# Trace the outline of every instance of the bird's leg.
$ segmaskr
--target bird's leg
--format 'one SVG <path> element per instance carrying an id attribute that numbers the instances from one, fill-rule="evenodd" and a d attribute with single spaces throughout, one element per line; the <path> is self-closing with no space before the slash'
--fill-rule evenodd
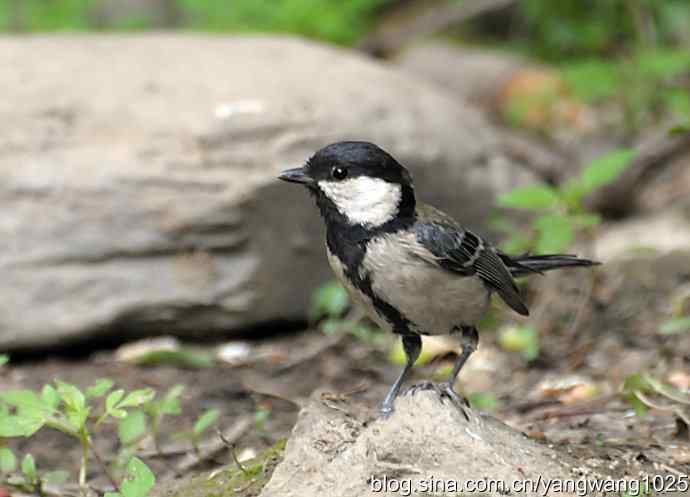
<path id="1" fill-rule="evenodd" d="M 461 397 L 454 389 L 455 382 L 460 371 L 472 353 L 476 350 L 479 339 L 477 329 L 472 326 L 463 326 L 461 329 L 462 336 L 461 340 L 462 344 L 462 351 L 455 363 L 452 371 L 446 381 L 440 385 L 443 391 L 454 401 L 467 404 L 466 400 Z"/>
<path id="2" fill-rule="evenodd" d="M 384 399 L 381 409 L 381 413 L 384 418 L 392 414 L 394 401 L 398 394 L 402 384 L 405 380 L 418 357 L 421 351 L 422 344 L 421 337 L 415 334 L 404 334 L 402 337 L 402 343 L 406 358 L 406 364 Z"/>

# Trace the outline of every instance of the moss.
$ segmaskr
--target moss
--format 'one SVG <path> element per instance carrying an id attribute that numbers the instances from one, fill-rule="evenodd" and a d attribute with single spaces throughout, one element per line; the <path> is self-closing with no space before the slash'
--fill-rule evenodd
<path id="1" fill-rule="evenodd" d="M 185 478 L 181 481 L 169 482 L 166 489 L 162 489 L 156 494 L 161 497 L 253 497 L 258 495 L 271 477 L 274 469 L 282 459 L 286 441 L 284 438 L 270 448 L 262 452 L 253 459 L 242 464 L 244 471 L 234 464 L 220 469 Z"/>

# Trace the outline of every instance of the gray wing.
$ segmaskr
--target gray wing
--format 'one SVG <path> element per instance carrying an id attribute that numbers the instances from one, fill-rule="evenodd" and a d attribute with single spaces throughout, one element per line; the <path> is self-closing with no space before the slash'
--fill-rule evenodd
<path id="1" fill-rule="evenodd" d="M 447 217 L 427 220 L 421 220 L 417 223 L 415 231 L 417 242 L 432 254 L 435 263 L 447 270 L 466 276 L 475 275 L 481 279 L 490 290 L 496 291 L 501 298 L 515 311 L 523 315 L 528 315 L 528 310 L 521 298 L 517 287 L 509 271 L 494 247 L 474 233 L 459 226 L 447 218 Z"/>

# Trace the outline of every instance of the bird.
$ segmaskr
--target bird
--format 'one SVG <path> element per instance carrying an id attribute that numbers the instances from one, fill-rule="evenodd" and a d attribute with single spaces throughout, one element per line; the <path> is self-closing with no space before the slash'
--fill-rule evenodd
<path id="1" fill-rule="evenodd" d="M 406 359 L 405 365 L 383 400 L 380 413 L 386 418 L 393 412 L 395 400 L 422 348 L 421 335 L 450 335 L 458 341 L 461 350 L 447 379 L 435 387 L 453 401 L 466 404 L 465 399 L 453 389 L 457 376 L 479 343 L 478 324 L 489 308 L 491 295 L 496 294 L 515 312 L 526 317 L 529 312 L 515 282 L 515 278 L 560 268 L 597 265 L 595 261 L 564 254 L 509 256 L 476 233 L 464 227 L 447 214 L 416 199 L 412 175 L 393 156 L 375 144 L 364 141 L 341 141 L 325 146 L 314 153 L 303 166 L 284 170 L 277 178 L 281 180 L 304 185 L 314 199 L 326 227 L 326 255 L 332 270 L 353 301 L 364 309 L 369 317 L 383 329 L 400 335 Z"/>

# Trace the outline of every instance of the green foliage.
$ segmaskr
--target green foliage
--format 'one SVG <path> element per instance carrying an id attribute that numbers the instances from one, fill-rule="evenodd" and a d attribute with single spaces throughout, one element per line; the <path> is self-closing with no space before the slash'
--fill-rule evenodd
<path id="1" fill-rule="evenodd" d="M 127 465 L 127 475 L 121 485 L 119 492 L 109 492 L 105 493 L 104 497 L 147 497 L 150 491 L 153 487 L 156 481 L 155 476 L 145 463 L 136 457 L 132 457 Z"/>
<path id="2" fill-rule="evenodd" d="M 217 409 L 209 409 L 202 414 L 195 422 L 193 426 L 193 432 L 197 437 L 201 435 L 211 426 L 216 422 L 221 412 Z"/>
<path id="3" fill-rule="evenodd" d="M 529 326 L 512 326 L 502 330 L 498 338 L 498 342 L 503 349 L 510 352 L 519 352 L 525 360 L 530 361 L 536 359 L 539 353 L 539 336 L 536 330 Z"/>
<path id="4" fill-rule="evenodd" d="M 678 124 L 672 127 L 669 131 L 669 135 L 673 136 L 688 133 L 690 133 L 690 120 L 689 122 Z"/>
<path id="5" fill-rule="evenodd" d="M 499 400 L 491 393 L 478 392 L 474 392 L 468 395 L 468 399 L 472 407 L 476 408 L 481 410 L 492 411 L 498 408 L 500 404 Z"/>
<path id="6" fill-rule="evenodd" d="M 685 121 L 690 120 L 690 92 L 684 77 L 690 70 L 690 51 L 686 48 L 652 47 L 654 48 L 636 48 L 624 57 L 616 58 L 589 59 L 567 61 L 560 66 L 562 76 L 575 97 L 588 104 L 611 103 L 621 110 L 622 125 L 633 132 L 645 126 L 670 117 Z"/>
<path id="7" fill-rule="evenodd" d="M 493 222 L 496 228 L 509 233 L 510 237 L 501 247 L 508 252 L 518 252 L 532 249 L 539 254 L 562 252 L 570 246 L 575 239 L 578 230 L 588 229 L 600 223 L 598 214 L 587 212 L 584 206 L 584 198 L 595 190 L 613 181 L 631 164 L 635 154 L 634 150 L 623 149 L 614 151 L 593 161 L 585 167 L 579 176 L 571 178 L 560 187 L 549 186 L 545 184 L 516 189 L 499 197 L 498 204 L 503 207 L 533 211 L 538 214 L 531 223 L 531 232 L 527 233 L 506 219 L 498 219 Z"/>
<path id="8" fill-rule="evenodd" d="M 128 393 L 121 389 L 110 392 L 104 401 L 98 401 L 115 385 L 111 379 L 99 379 L 84 392 L 75 385 L 58 380 L 43 387 L 39 393 L 29 390 L 10 390 L 0 393 L 0 437 L 29 437 L 44 427 L 59 431 L 79 441 L 82 448 L 82 458 L 79 476 L 80 487 L 86 488 L 87 467 L 92 447 L 94 430 L 102 423 L 111 418 L 120 418 L 122 422 L 119 427 L 120 439 L 129 442 L 141 434 L 142 417 L 143 413 L 139 408 L 153 402 L 156 392 L 149 388 L 134 390 Z M 40 493 L 43 483 L 64 480 L 66 476 L 64 471 L 55 471 L 39 475 L 32 454 L 25 454 L 20 466 L 22 477 L 16 483 L 23 489 Z M 130 462 L 132 481 L 140 481 L 139 486 L 131 487 L 129 478 L 122 485 L 121 494 L 125 497 L 138 495 L 144 496 L 150 487 L 145 487 L 150 481 L 148 468 L 142 469 L 141 462 L 135 463 Z M 16 460 L 12 452 L 3 448 L 0 452 L 0 473 L 10 473 L 16 469 Z M 173 409 L 168 405 L 162 404 L 168 412 Z"/>
<path id="9" fill-rule="evenodd" d="M 314 322 L 323 319 L 319 326 L 325 334 L 332 335 L 342 333 L 348 333 L 360 340 L 374 347 L 384 347 L 385 337 L 378 329 L 374 329 L 356 320 L 346 319 L 345 313 L 350 306 L 349 296 L 344 288 L 337 281 L 332 281 L 321 286 L 314 292 L 310 309 L 310 320 Z"/>
<path id="10" fill-rule="evenodd" d="M 341 318 L 349 306 L 349 299 L 346 291 L 337 281 L 332 281 L 321 286 L 314 292 L 310 309 L 310 318 L 313 322 L 324 317 L 335 319 Z"/>
<path id="11" fill-rule="evenodd" d="M 365 33 L 375 19 L 377 10 L 386 0 L 351 0 L 347 2 L 336 0 L 223 0 L 172 0 L 172 7 L 181 13 L 180 28 L 193 30 L 227 32 L 277 32 L 292 33 L 342 44 L 353 44 Z M 0 30 L 21 29 L 28 31 L 83 30 L 100 29 L 93 11 L 92 0 L 21 0 L 23 8 L 21 19 L 12 15 L 12 6 L 7 2 L 0 3 Z M 125 30 L 151 28 L 155 19 L 132 10 L 132 14 L 117 16 L 107 28 Z"/>
<path id="12" fill-rule="evenodd" d="M 554 188 L 547 185 L 535 185 L 528 187 L 518 188 L 501 196 L 498 202 L 504 207 L 523 209 L 544 209 L 549 208 L 559 203 L 559 197 L 558 193 Z"/>
<path id="13" fill-rule="evenodd" d="M 690 396 L 687 392 L 679 390 L 658 380 L 651 375 L 646 373 L 636 373 L 626 378 L 622 386 L 621 391 L 622 397 L 631 404 L 637 415 L 641 416 L 645 415 L 649 407 L 674 412 L 679 419 L 683 420 L 685 424 L 690 424 L 690 421 L 685 410 L 690 403 Z M 651 398 L 663 399 L 664 404 L 659 403 L 656 399 Z"/>
<path id="14" fill-rule="evenodd" d="M 260 406 L 255 410 L 255 426 L 258 432 L 264 432 L 266 423 L 272 414 L 272 410 L 268 407 Z"/>
<path id="15" fill-rule="evenodd" d="M 197 418 L 194 423 L 191 430 L 181 432 L 176 434 L 176 438 L 186 439 L 190 441 L 195 451 L 198 452 L 200 439 L 204 432 L 216 422 L 220 414 L 219 409 L 208 409 Z"/>
<path id="16" fill-rule="evenodd" d="M 0 474 L 7 474 L 12 472 L 16 470 L 17 464 L 16 457 L 12 451 L 12 450 L 6 447 L 0 447 Z"/>
<path id="17" fill-rule="evenodd" d="M 22 460 L 21 466 L 21 470 L 26 479 L 29 484 L 36 485 L 38 482 L 38 475 L 36 465 L 33 457 L 31 454 L 27 454 Z"/>
<path id="18" fill-rule="evenodd" d="M 156 366 L 166 365 L 186 369 L 201 369 L 213 367 L 215 363 L 215 358 L 213 354 L 204 351 L 183 347 L 176 350 L 153 350 L 145 353 L 133 360 L 134 364 Z"/>
<path id="19" fill-rule="evenodd" d="M 146 413 L 141 410 L 136 410 L 131 412 L 125 417 L 119 420 L 118 425 L 118 437 L 122 445 L 125 446 L 132 444 L 138 440 L 147 433 L 147 418 Z"/>
<path id="20" fill-rule="evenodd" d="M 550 60 L 559 61 L 565 57 L 584 56 L 607 56 L 613 51 L 625 46 L 655 43 L 670 44 L 687 39 L 687 27 L 690 23 L 690 4 L 685 0 L 564 0 L 556 2 L 549 0 L 525 0 L 517 4 L 522 32 L 526 34 L 525 41 L 530 51 Z"/>
<path id="21" fill-rule="evenodd" d="M 0 366 L 7 364 L 9 361 L 9 356 L 6 354 L 0 354 Z"/>
<path id="22" fill-rule="evenodd" d="M 690 315 L 685 317 L 680 317 L 672 319 L 661 324 L 657 332 L 662 335 L 675 335 L 684 334 L 690 332 Z"/>
<path id="23" fill-rule="evenodd" d="M 638 393 L 651 393 L 652 389 L 645 377 L 641 373 L 636 373 L 625 378 L 621 391 L 623 396 L 632 406 L 637 416 L 643 417 L 647 412 L 647 407 L 640 399 Z"/>

